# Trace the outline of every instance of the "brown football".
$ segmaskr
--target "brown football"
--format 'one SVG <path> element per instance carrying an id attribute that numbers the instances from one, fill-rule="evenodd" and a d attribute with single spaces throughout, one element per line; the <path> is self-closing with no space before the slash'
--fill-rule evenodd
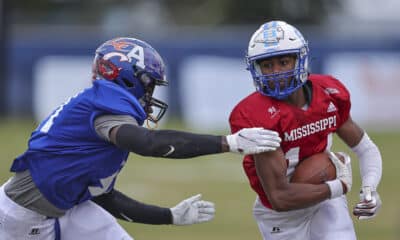
<path id="1" fill-rule="evenodd" d="M 329 180 L 334 180 L 336 177 L 336 173 L 335 166 L 329 158 L 328 152 L 321 152 L 323 153 L 318 153 L 311 156 L 301 161 L 295 169 L 290 181 L 294 183 L 300 183 L 319 184 L 323 183 Z M 339 154 L 335 154 L 343 161 L 344 161 L 343 157 Z"/>

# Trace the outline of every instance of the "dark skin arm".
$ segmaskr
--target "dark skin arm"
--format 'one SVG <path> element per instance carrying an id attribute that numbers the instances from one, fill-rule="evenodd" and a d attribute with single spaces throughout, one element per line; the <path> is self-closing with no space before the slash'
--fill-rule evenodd
<path id="1" fill-rule="evenodd" d="M 265 193 L 276 211 L 285 211 L 303 208 L 316 204 L 330 197 L 330 190 L 326 184 L 321 184 L 317 185 L 309 184 L 290 183 L 287 179 L 286 174 L 287 167 L 283 151 L 279 149 L 276 151 L 259 154 L 254 156 L 257 173 L 263 187 Z M 364 133 L 364 132 L 350 117 L 337 131 L 338 136 L 350 147 L 356 146 L 360 141 Z"/>
<path id="2" fill-rule="evenodd" d="M 268 198 L 274 210 L 279 211 L 286 211 L 308 207 L 327 199 L 330 197 L 330 191 L 327 184 L 322 184 L 316 185 L 310 184 L 290 183 L 286 176 L 287 167 L 285 158 L 282 150 L 278 149 L 277 151 L 270 152 L 254 155 L 256 170 L 264 191 Z"/>
<path id="3" fill-rule="evenodd" d="M 337 130 L 337 134 L 349 147 L 353 147 L 357 145 L 361 140 L 363 136 L 364 132 L 362 128 L 361 128 L 353 121 L 351 117 L 349 117 L 349 119 Z"/>

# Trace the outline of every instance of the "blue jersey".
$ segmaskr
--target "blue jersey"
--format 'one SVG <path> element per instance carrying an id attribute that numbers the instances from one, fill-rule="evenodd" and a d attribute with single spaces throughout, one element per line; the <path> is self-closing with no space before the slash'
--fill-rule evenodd
<path id="1" fill-rule="evenodd" d="M 35 184 L 46 199 L 60 209 L 69 209 L 75 205 L 109 191 L 113 188 L 116 177 L 126 161 L 129 152 L 120 149 L 98 136 L 94 127 L 94 121 L 97 116 L 109 114 L 124 115 L 129 115 L 134 117 L 141 126 L 146 118 L 146 114 L 136 98 L 114 83 L 104 80 L 95 80 L 92 87 L 71 98 L 59 107 L 39 125 L 30 137 L 28 149 L 25 153 L 15 159 L 11 167 L 11 171 L 18 172 L 29 169 Z"/>

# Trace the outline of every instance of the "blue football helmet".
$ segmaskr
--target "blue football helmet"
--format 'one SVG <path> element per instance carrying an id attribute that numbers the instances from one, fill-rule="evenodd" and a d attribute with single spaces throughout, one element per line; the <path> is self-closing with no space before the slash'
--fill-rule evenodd
<path id="1" fill-rule="evenodd" d="M 262 25 L 252 36 L 250 40 L 246 57 L 247 69 L 251 72 L 256 90 L 264 95 L 279 99 L 285 99 L 304 84 L 307 80 L 309 73 L 309 69 L 308 65 L 309 61 L 309 51 L 308 44 L 305 40 L 300 32 L 294 27 L 282 21 L 271 21 Z M 296 63 L 294 69 L 289 71 L 269 74 L 262 74 L 259 64 L 260 60 L 281 55 L 294 55 L 296 58 Z M 285 84 L 281 84 L 283 80 Z"/>
<path id="2" fill-rule="evenodd" d="M 107 41 L 97 48 L 93 66 L 93 79 L 106 79 L 114 82 L 132 94 L 141 104 L 147 114 L 149 120 L 156 123 L 163 117 L 168 107 L 166 103 L 152 97 L 155 86 L 168 86 L 168 81 L 166 80 L 165 65 L 161 57 L 155 49 L 145 42 L 138 39 L 124 37 L 112 39 Z M 157 115 L 153 116 L 153 108 L 157 108 Z"/>

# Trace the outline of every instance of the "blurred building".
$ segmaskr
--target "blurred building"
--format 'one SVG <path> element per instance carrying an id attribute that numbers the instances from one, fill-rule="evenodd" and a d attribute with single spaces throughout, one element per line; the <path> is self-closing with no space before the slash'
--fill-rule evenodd
<path id="1" fill-rule="evenodd" d="M 34 116 L 38 121 L 49 113 L 52 109 L 83 88 L 90 85 L 91 63 L 94 51 L 103 41 L 116 36 L 130 36 L 144 39 L 160 51 L 167 63 L 170 86 L 157 92 L 160 98 L 168 100 L 170 106 L 168 118 L 183 120 L 189 127 L 201 129 L 219 129 L 227 127 L 228 114 L 237 101 L 254 90 L 250 75 L 245 69 L 244 56 L 250 36 L 262 22 L 274 19 L 282 19 L 296 26 L 310 42 L 313 72 L 329 73 L 342 80 L 351 91 L 353 104 L 352 112 L 355 119 L 368 127 L 400 127 L 400 113 L 391 110 L 400 108 L 400 100 L 396 93 L 400 83 L 396 81 L 400 67 L 400 32 L 396 30 L 400 20 L 397 11 L 400 7 L 400 2 L 395 0 L 381 1 L 378 9 L 374 0 L 315 0 L 251 1 L 251 4 L 245 1 L 213 0 L 200 1 L 156 0 L 139 1 L 107 0 L 88 1 L 68 0 L 12 1 L 2 0 L 2 6 L 2 41 L 4 48 L 2 65 L 7 68 L 0 69 L 4 76 L 0 82 L 2 91 L 3 114 L 11 116 Z"/>

